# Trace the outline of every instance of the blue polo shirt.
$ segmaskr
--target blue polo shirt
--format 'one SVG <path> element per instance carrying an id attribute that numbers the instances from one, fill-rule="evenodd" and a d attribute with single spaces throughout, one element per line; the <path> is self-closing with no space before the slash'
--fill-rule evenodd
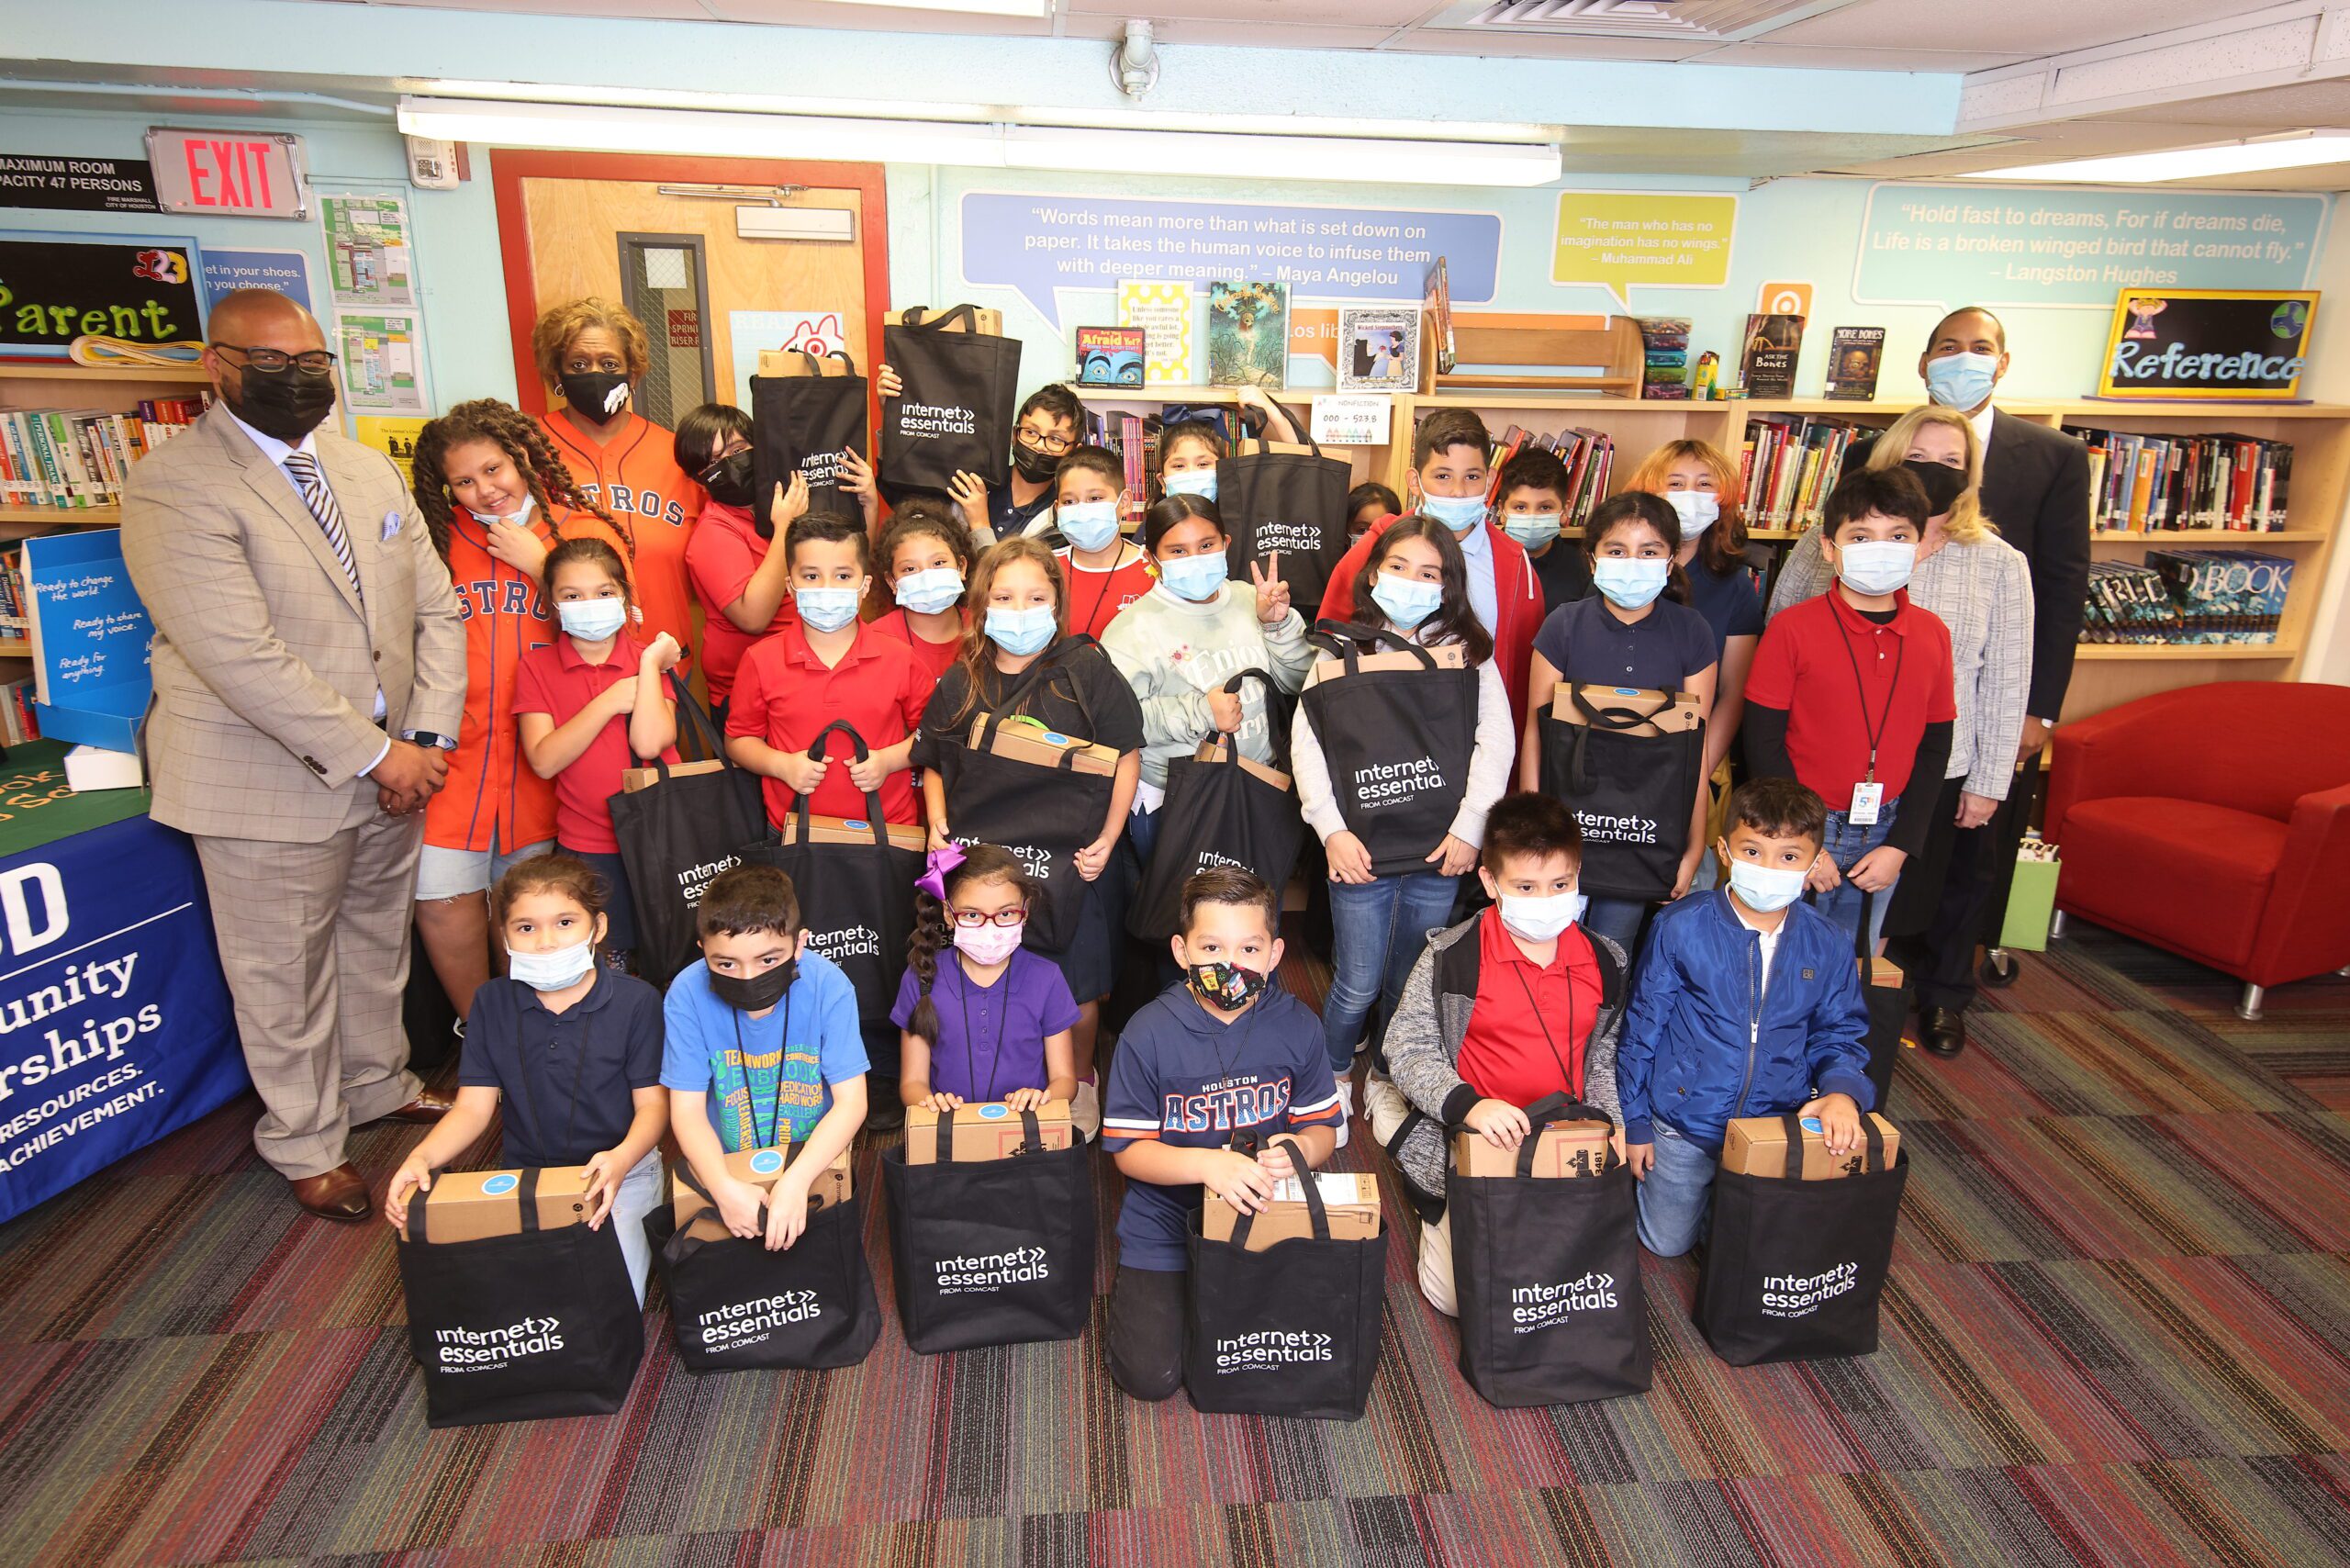
<path id="1" fill-rule="evenodd" d="M 1718 656 L 1730 638 L 1744 636 L 1760 637 L 1764 628 L 1765 608 L 1759 574 L 1750 567 L 1735 565 L 1728 573 L 1717 574 L 1708 568 L 1701 556 L 1692 560 L 1684 569 L 1690 594 L 1690 606 L 1705 619 L 1714 633 Z"/>
<path id="2" fill-rule="evenodd" d="M 494 1088 L 500 1092 L 506 1163 L 524 1167 L 575 1166 L 622 1142 L 635 1114 L 632 1092 L 661 1082 L 664 1034 L 661 996 L 643 980 L 599 968 L 588 993 L 562 1013 L 550 1012 L 534 989 L 509 978 L 492 979 L 477 991 L 467 1022 L 459 1073 L 460 1086 Z"/>
<path id="3" fill-rule="evenodd" d="M 836 965 L 811 948 L 799 958 L 797 977 L 784 997 L 765 1017 L 754 1017 L 723 1002 L 711 991 L 709 969 L 699 961 L 677 974 L 663 1004 L 667 1035 L 659 1082 L 673 1091 L 705 1093 L 710 1120 L 728 1153 L 778 1142 L 779 1128 L 794 1142 L 804 1140 L 833 1103 L 832 1086 L 865 1073 L 870 1066 L 861 1039 L 854 985 Z"/>
<path id="4" fill-rule="evenodd" d="M 1551 611 L 1536 635 L 1533 646 L 1567 681 L 1668 691 L 1684 690 L 1689 678 L 1718 663 L 1718 652 L 1711 627 L 1695 609 L 1661 597 L 1647 615 L 1635 622 L 1624 622 L 1603 597 L 1595 593 Z"/>

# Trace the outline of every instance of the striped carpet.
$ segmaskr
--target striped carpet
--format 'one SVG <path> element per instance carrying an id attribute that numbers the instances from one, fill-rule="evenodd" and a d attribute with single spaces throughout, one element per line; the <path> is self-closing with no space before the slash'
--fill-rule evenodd
<path id="1" fill-rule="evenodd" d="M 1861 1361 L 1733 1370 L 1712 1359 L 1686 1321 L 1696 1276 L 1687 1261 L 1647 1265 L 1657 1377 L 1651 1395 L 1604 1406 L 1496 1413 L 1456 1375 L 1453 1334 L 1417 1297 L 1401 1230 L 1391 1250 L 1385 1355 L 1368 1418 L 1353 1426 L 1210 1417 L 1130 1403 L 1108 1383 L 1096 1331 L 1074 1343 L 916 1358 L 890 1327 L 864 1366 L 825 1374 L 694 1376 L 677 1367 L 657 1299 L 633 1398 L 619 1417 L 433 1433 L 425 1428 L 388 1232 L 301 1218 L 246 1141 L 253 1105 L 234 1105 L 0 1230 L 0 1562 L 735 1565 L 1233 1565 L 1988 1563 L 2312 1564 L 2350 1560 L 2350 984 L 2328 979 L 2275 991 L 2265 1024 L 2236 1021 L 2230 981 L 2087 929 L 1977 1012 L 1975 1047 L 1953 1064 L 1907 1054 L 1894 1102 L 1914 1163 L 1880 1353 Z M 357 1161 L 379 1183 L 416 1133 L 375 1128 L 354 1139 Z M 878 1213 L 869 1246 L 886 1305 L 888 1256 Z"/>

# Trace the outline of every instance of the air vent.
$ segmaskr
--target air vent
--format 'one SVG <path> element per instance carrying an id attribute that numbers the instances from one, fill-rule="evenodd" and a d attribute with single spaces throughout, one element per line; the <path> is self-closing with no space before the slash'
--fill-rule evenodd
<path id="1" fill-rule="evenodd" d="M 1729 42 L 1758 37 L 1792 23 L 1841 8 L 1856 0 L 1499 0 L 1465 8 L 1451 25 L 1584 37 Z"/>

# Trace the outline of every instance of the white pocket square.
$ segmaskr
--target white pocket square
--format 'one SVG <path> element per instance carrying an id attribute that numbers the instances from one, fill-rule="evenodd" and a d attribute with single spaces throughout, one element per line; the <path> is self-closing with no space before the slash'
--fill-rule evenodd
<path id="1" fill-rule="evenodd" d="M 382 524 L 381 540 L 387 543 L 396 538 L 401 531 L 403 520 L 401 515 L 397 510 L 386 512 Z"/>

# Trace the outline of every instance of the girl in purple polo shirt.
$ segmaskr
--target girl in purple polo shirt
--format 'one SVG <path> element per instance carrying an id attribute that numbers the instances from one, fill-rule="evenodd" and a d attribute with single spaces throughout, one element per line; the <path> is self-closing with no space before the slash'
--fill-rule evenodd
<path id="1" fill-rule="evenodd" d="M 901 1092 L 904 1104 L 943 1112 L 966 1103 L 1002 1101 L 1019 1110 L 1074 1095 L 1076 1088 L 1072 1032 L 1080 1012 L 1058 965 L 1021 946 L 1032 888 L 1018 859 L 1002 847 L 982 844 L 963 851 L 950 847 L 932 853 L 930 872 L 922 879 L 915 931 L 909 944 L 909 964 L 890 1015 L 901 1030 Z"/>

